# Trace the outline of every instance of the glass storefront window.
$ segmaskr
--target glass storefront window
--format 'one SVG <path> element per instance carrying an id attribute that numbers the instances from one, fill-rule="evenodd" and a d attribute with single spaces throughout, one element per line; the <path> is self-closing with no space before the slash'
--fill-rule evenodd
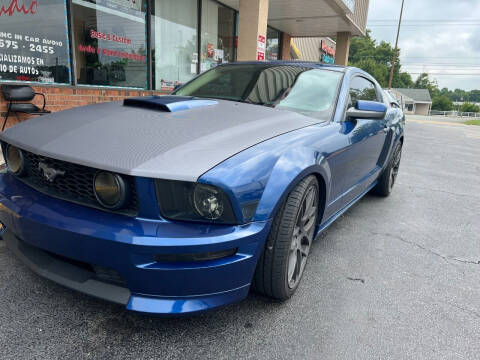
<path id="1" fill-rule="evenodd" d="M 152 0 L 151 37 L 153 74 L 154 78 L 154 89 L 168 91 L 172 90 L 178 84 L 186 82 L 192 78 L 197 74 L 198 53 L 197 34 L 197 0 Z"/>
<path id="2" fill-rule="evenodd" d="M 69 44 L 67 29 L 65 0 L 26 0 L 21 3 L 14 0 L 5 0 L 0 2 L 0 81 L 24 81 L 44 83 L 70 83 L 70 67 Z"/>
<path id="3" fill-rule="evenodd" d="M 235 33 L 235 23 L 236 15 L 235 11 L 212 0 L 203 0 L 202 5 L 201 44 L 201 61 L 200 72 L 203 72 L 221 63 L 231 62 L 236 60 L 234 35 Z"/>
<path id="4" fill-rule="evenodd" d="M 266 48 L 266 60 L 278 60 L 280 57 L 279 51 L 280 37 L 280 32 L 272 28 L 268 27 L 267 26 Z"/>
<path id="5" fill-rule="evenodd" d="M 72 0 L 73 22 L 73 33 L 75 44 L 76 75 L 78 84 L 108 86 L 147 88 L 147 58 L 146 35 L 146 2 L 141 0 Z"/>
<path id="6" fill-rule="evenodd" d="M 67 14 L 67 0 L 25 0 L 20 9 L 17 0 L 0 0 L 0 81 L 25 81 L 47 83 L 137 88 L 170 91 L 177 85 L 187 82 L 199 73 L 210 69 L 221 63 L 236 61 L 237 11 L 212 0 L 201 0 L 201 14 L 199 14 L 199 0 L 71 0 L 69 8 L 72 14 Z M 274 47 L 278 53 L 278 31 L 276 40 L 268 31 L 267 50 L 270 43 L 271 58 L 275 58 Z M 150 38 L 147 40 L 147 1 L 150 9 Z M 149 68 L 151 68 L 152 81 L 149 83 Z M 147 55 L 148 43 L 152 52 Z M 71 17 L 70 29 L 67 28 Z"/>

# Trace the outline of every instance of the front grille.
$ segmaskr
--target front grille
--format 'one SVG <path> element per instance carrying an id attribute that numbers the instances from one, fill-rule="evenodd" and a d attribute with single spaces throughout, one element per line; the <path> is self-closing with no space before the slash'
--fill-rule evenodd
<path id="1" fill-rule="evenodd" d="M 134 178 L 130 176 L 126 176 L 122 175 L 129 187 L 129 199 L 125 207 L 119 210 L 111 211 L 104 208 L 98 203 L 94 193 L 93 186 L 94 176 L 98 170 L 90 167 L 75 164 L 42 156 L 38 155 L 22 150 L 25 161 L 25 171 L 18 179 L 40 192 L 50 196 L 82 205 L 99 209 L 106 211 L 132 216 L 138 215 L 138 203 Z M 66 172 L 61 176 L 57 176 L 53 182 L 49 182 L 45 177 L 39 167 L 40 162 L 44 163 L 49 167 Z"/>

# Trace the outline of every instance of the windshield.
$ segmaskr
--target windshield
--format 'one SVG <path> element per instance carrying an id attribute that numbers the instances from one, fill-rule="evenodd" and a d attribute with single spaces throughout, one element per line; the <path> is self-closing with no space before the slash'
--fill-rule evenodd
<path id="1" fill-rule="evenodd" d="M 335 106 L 338 89 L 343 73 L 334 71 L 289 65 L 265 66 L 246 64 L 244 65 L 227 65 L 217 67 L 201 75 L 175 92 L 175 95 L 202 97 L 244 102 L 295 111 L 310 116 L 324 118 L 331 115 Z"/>

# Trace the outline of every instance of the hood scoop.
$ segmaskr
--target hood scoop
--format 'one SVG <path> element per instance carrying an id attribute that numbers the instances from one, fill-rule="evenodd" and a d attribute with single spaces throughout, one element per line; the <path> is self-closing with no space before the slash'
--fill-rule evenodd
<path id="1" fill-rule="evenodd" d="M 196 108 L 217 105 L 219 101 L 197 98 L 190 96 L 182 96 L 168 95 L 166 96 L 153 96 L 130 98 L 124 100 L 123 105 L 125 106 L 141 108 L 169 112 L 176 112 Z"/>

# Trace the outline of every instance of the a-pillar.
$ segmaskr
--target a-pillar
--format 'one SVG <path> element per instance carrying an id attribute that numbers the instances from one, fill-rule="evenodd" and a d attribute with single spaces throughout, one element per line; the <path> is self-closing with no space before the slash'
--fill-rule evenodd
<path id="1" fill-rule="evenodd" d="M 238 43 L 238 51 L 237 59 L 240 61 L 257 60 L 257 53 L 259 36 L 266 40 L 268 13 L 269 0 L 240 0 L 239 5 Z M 263 49 L 263 53 L 265 53 L 265 49 Z"/>

